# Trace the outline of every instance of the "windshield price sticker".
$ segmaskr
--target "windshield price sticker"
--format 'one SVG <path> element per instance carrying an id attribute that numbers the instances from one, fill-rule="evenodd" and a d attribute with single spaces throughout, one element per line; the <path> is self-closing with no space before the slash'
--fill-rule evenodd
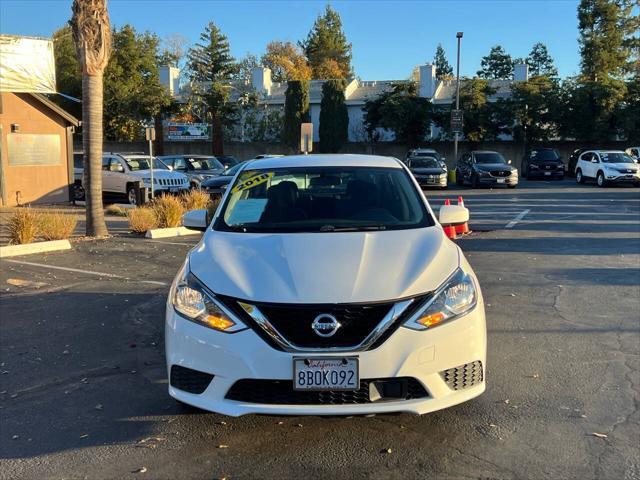
<path id="1" fill-rule="evenodd" d="M 237 185 L 232 189 L 232 193 L 235 193 L 253 188 L 263 183 L 267 182 L 270 178 L 274 176 L 274 172 L 268 172 L 253 176 Z"/>

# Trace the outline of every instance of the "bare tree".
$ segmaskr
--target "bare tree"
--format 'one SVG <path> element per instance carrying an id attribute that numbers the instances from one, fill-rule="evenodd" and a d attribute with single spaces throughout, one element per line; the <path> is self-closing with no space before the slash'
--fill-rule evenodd
<path id="1" fill-rule="evenodd" d="M 108 232 L 105 221 L 102 199 L 102 153 L 103 131 L 103 73 L 109 59 L 111 48 L 111 31 L 106 0 L 74 0 L 72 7 L 73 14 L 70 23 L 78 57 L 82 70 L 82 111 L 85 178 L 86 204 L 86 235 L 91 236 L 107 236 Z"/>

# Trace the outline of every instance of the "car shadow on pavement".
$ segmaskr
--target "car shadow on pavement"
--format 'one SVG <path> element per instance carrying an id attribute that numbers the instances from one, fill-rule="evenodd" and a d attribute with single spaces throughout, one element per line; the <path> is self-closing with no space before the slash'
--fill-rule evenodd
<path id="1" fill-rule="evenodd" d="M 0 458 L 22 458 L 97 445 L 136 444 L 154 433 L 158 424 L 171 421 L 173 415 L 189 413 L 168 396 L 163 340 L 165 293 L 157 291 L 146 293 L 108 293 L 99 288 L 94 291 L 77 292 L 25 293 L 3 296 L 0 302 L 2 334 L 0 338 L 1 389 L 0 398 Z M 136 288 L 124 282 L 116 286 L 110 283 L 104 290 Z"/>

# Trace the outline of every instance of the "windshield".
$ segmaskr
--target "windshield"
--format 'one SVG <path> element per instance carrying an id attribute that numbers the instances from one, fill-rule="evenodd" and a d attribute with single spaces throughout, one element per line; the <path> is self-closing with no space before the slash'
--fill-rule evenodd
<path id="1" fill-rule="evenodd" d="M 438 152 L 434 151 L 422 152 L 418 151 L 411 155 L 413 157 L 431 157 L 440 160 L 440 156 Z"/>
<path id="2" fill-rule="evenodd" d="M 500 153 L 494 152 L 479 152 L 475 154 L 475 162 L 479 164 L 502 164 L 506 163 L 505 159 Z"/>
<path id="3" fill-rule="evenodd" d="M 559 156 L 556 150 L 541 150 L 537 151 L 535 150 L 531 152 L 531 157 L 537 160 L 544 161 L 555 161 L 559 160 Z"/>
<path id="4" fill-rule="evenodd" d="M 149 157 L 126 157 L 125 160 L 128 166 L 131 171 L 148 170 L 149 168 Z M 153 161 L 153 168 L 163 170 L 169 170 L 167 166 L 160 160 L 154 156 Z"/>
<path id="5" fill-rule="evenodd" d="M 410 168 L 441 168 L 440 163 L 433 157 L 414 157 L 410 159 Z"/>
<path id="6" fill-rule="evenodd" d="M 216 230 L 251 232 L 318 232 L 372 230 L 390 230 L 425 227 L 435 225 L 421 198 L 404 170 L 397 168 L 349 167 L 302 167 L 300 168 L 243 171 L 233 185 L 215 225 Z"/>
<path id="7" fill-rule="evenodd" d="M 191 158 L 187 158 L 194 170 L 223 170 L 224 166 L 214 157 L 195 157 Z"/>
<path id="8" fill-rule="evenodd" d="M 631 157 L 626 154 L 622 152 L 600 152 L 600 157 L 604 163 L 635 163 Z"/>

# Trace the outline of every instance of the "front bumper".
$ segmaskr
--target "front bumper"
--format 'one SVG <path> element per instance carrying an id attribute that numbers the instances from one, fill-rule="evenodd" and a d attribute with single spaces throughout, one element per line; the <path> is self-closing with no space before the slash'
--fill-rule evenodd
<path id="1" fill-rule="evenodd" d="M 478 183 L 482 185 L 493 185 L 497 186 L 504 185 L 512 186 L 518 184 L 518 175 L 512 175 L 507 177 L 482 176 L 478 176 Z"/>
<path id="2" fill-rule="evenodd" d="M 530 169 L 527 176 L 529 178 L 563 178 L 565 174 L 564 169 L 560 169 L 556 168 L 557 169 Z"/>
<path id="3" fill-rule="evenodd" d="M 607 183 L 619 183 L 617 184 L 631 183 L 635 185 L 640 185 L 640 174 L 624 173 L 615 173 L 605 172 L 605 179 Z"/>
<path id="4" fill-rule="evenodd" d="M 477 307 L 461 318 L 427 331 L 416 331 L 400 327 L 381 345 L 373 350 L 338 354 L 308 354 L 279 351 L 268 345 L 251 329 L 233 334 L 220 333 L 189 321 L 176 314 L 171 305 L 167 306 L 165 331 L 168 374 L 173 364 L 215 375 L 202 394 L 192 394 L 169 385 L 169 394 L 178 400 L 196 407 L 232 416 L 249 414 L 298 415 L 351 415 L 398 412 L 422 414 L 449 407 L 464 402 L 481 394 L 486 389 L 484 380 L 469 387 L 455 390 L 446 383 L 442 371 L 478 361 L 482 362 L 482 379 L 486 376 L 486 327 L 483 301 L 480 297 Z M 237 380 L 248 379 L 291 380 L 293 375 L 293 357 L 335 357 L 358 356 L 360 380 L 403 377 L 415 378 L 427 391 L 428 397 L 406 400 L 385 400 L 371 403 L 334 405 L 326 404 L 299 405 L 250 403 L 226 399 L 225 395 Z"/>
<path id="5" fill-rule="evenodd" d="M 420 186 L 431 187 L 447 187 L 447 177 L 445 176 L 441 178 L 439 175 L 434 176 L 430 175 L 416 175 L 415 178 Z"/>

